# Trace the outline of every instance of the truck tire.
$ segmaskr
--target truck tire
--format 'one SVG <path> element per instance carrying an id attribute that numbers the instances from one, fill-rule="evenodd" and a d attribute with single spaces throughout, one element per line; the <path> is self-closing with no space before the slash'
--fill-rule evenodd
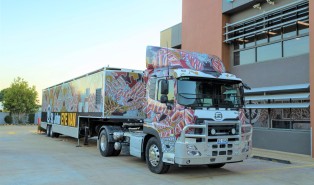
<path id="1" fill-rule="evenodd" d="M 224 166 L 226 164 L 224 163 L 219 163 L 215 164 L 208 164 L 207 166 L 210 168 L 220 168 Z"/>
<path id="2" fill-rule="evenodd" d="M 99 150 L 102 156 L 106 157 L 111 156 L 113 155 L 114 149 L 114 143 L 110 143 L 109 141 L 109 137 L 107 133 L 106 129 L 103 129 L 100 134 L 99 137 Z"/>
<path id="3" fill-rule="evenodd" d="M 159 141 L 158 141 L 156 137 L 153 137 L 149 139 L 147 143 L 145 152 L 146 156 L 146 162 L 150 171 L 154 173 L 159 174 L 167 173 L 170 167 L 170 165 L 163 162 L 162 161 L 162 157 L 163 155 L 161 145 Z"/>
<path id="4" fill-rule="evenodd" d="M 112 156 L 118 156 L 121 152 L 121 150 L 116 150 L 114 149 Z"/>
<path id="5" fill-rule="evenodd" d="M 49 135 L 50 137 L 54 137 L 54 134 L 52 130 L 52 124 L 49 128 Z"/>
<path id="6" fill-rule="evenodd" d="M 51 132 L 50 129 L 51 131 L 51 126 L 49 125 L 47 125 L 46 130 L 46 136 L 49 137 L 50 137 Z"/>
<path id="7" fill-rule="evenodd" d="M 52 125 L 50 125 L 49 128 L 49 135 L 48 138 L 49 136 L 53 138 L 58 138 L 59 137 L 59 133 L 56 133 L 52 131 Z"/>
<path id="8" fill-rule="evenodd" d="M 53 138 L 57 138 L 61 135 L 58 133 L 52 132 L 52 133 L 51 137 Z"/>

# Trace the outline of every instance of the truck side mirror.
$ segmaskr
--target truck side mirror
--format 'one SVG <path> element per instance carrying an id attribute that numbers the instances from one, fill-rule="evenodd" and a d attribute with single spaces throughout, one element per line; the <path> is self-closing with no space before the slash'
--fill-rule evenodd
<path id="1" fill-rule="evenodd" d="M 161 94 L 163 95 L 167 95 L 169 93 L 168 82 L 167 80 L 163 79 L 161 81 L 160 79 L 161 87 Z"/>
<path id="2" fill-rule="evenodd" d="M 160 98 L 160 102 L 163 103 L 167 103 L 168 102 L 168 98 L 167 95 L 163 94 L 162 94 Z"/>
<path id="3" fill-rule="evenodd" d="M 244 88 L 246 87 L 240 86 L 240 98 L 241 104 L 243 107 L 245 103 L 244 96 Z"/>
<path id="4" fill-rule="evenodd" d="M 251 90 L 251 86 L 250 88 L 246 83 L 242 83 L 242 86 L 247 90 Z"/>

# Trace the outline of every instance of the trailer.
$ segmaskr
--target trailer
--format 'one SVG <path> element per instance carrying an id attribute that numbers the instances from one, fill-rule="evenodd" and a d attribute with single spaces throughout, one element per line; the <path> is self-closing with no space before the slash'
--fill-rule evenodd
<path id="1" fill-rule="evenodd" d="M 43 90 L 41 127 L 47 130 L 47 136 L 57 137 L 61 134 L 77 138 L 85 137 L 86 144 L 89 138 L 94 136 L 98 138 L 97 146 L 102 156 L 106 157 L 120 155 L 122 145 L 130 147 L 130 155 L 145 159 L 151 172 L 159 174 L 168 172 L 170 166 L 176 164 L 180 166 L 191 165 L 207 165 L 214 168 L 221 167 L 228 163 L 241 162 L 250 155 L 252 146 L 252 126 L 245 121 L 243 89 L 248 87 L 242 81 L 234 75 L 227 73 L 221 60 L 217 56 L 167 48 L 148 46 L 146 52 L 146 71 L 106 67 L 48 88 Z"/>

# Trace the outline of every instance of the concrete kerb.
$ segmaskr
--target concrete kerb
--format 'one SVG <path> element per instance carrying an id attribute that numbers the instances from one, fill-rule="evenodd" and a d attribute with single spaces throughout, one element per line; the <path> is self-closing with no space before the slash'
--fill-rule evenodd
<path id="1" fill-rule="evenodd" d="M 312 156 L 307 155 L 292 153 L 278 151 L 261 149 L 257 148 L 253 148 L 252 157 L 252 158 L 269 161 L 282 163 L 286 164 L 301 163 L 313 163 L 314 165 L 314 159 L 310 157 Z"/>
<path id="2" fill-rule="evenodd" d="M 18 124 L 14 124 L 2 123 L 4 124 L 0 123 L 0 126 L 33 126 L 38 124 L 32 123 Z"/>
<path id="3" fill-rule="evenodd" d="M 278 159 L 269 157 L 257 156 L 253 155 L 255 156 L 252 156 L 252 158 L 257 159 L 270 161 L 275 162 L 286 164 L 291 164 L 291 161 L 287 160 Z"/>

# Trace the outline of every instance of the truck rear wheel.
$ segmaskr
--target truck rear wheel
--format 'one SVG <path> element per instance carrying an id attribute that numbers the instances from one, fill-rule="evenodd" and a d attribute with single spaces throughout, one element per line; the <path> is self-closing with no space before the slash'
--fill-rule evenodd
<path id="1" fill-rule="evenodd" d="M 224 166 L 226 164 L 224 163 L 219 163 L 215 164 L 208 164 L 207 166 L 210 168 L 220 168 Z"/>
<path id="2" fill-rule="evenodd" d="M 99 139 L 99 150 L 102 156 L 106 157 L 111 156 L 113 155 L 114 149 L 114 143 L 110 143 L 109 141 L 109 137 L 107 133 L 106 129 L 103 129 L 100 134 Z"/>
<path id="3" fill-rule="evenodd" d="M 118 156 L 121 152 L 121 150 L 116 150 L 114 149 L 112 156 Z"/>
<path id="4" fill-rule="evenodd" d="M 159 174 L 167 173 L 170 167 L 170 165 L 163 162 L 162 161 L 162 157 L 163 155 L 161 145 L 157 138 L 153 137 L 149 139 L 146 146 L 146 152 L 145 150 L 146 158 L 146 162 L 150 171 L 154 173 Z"/>

